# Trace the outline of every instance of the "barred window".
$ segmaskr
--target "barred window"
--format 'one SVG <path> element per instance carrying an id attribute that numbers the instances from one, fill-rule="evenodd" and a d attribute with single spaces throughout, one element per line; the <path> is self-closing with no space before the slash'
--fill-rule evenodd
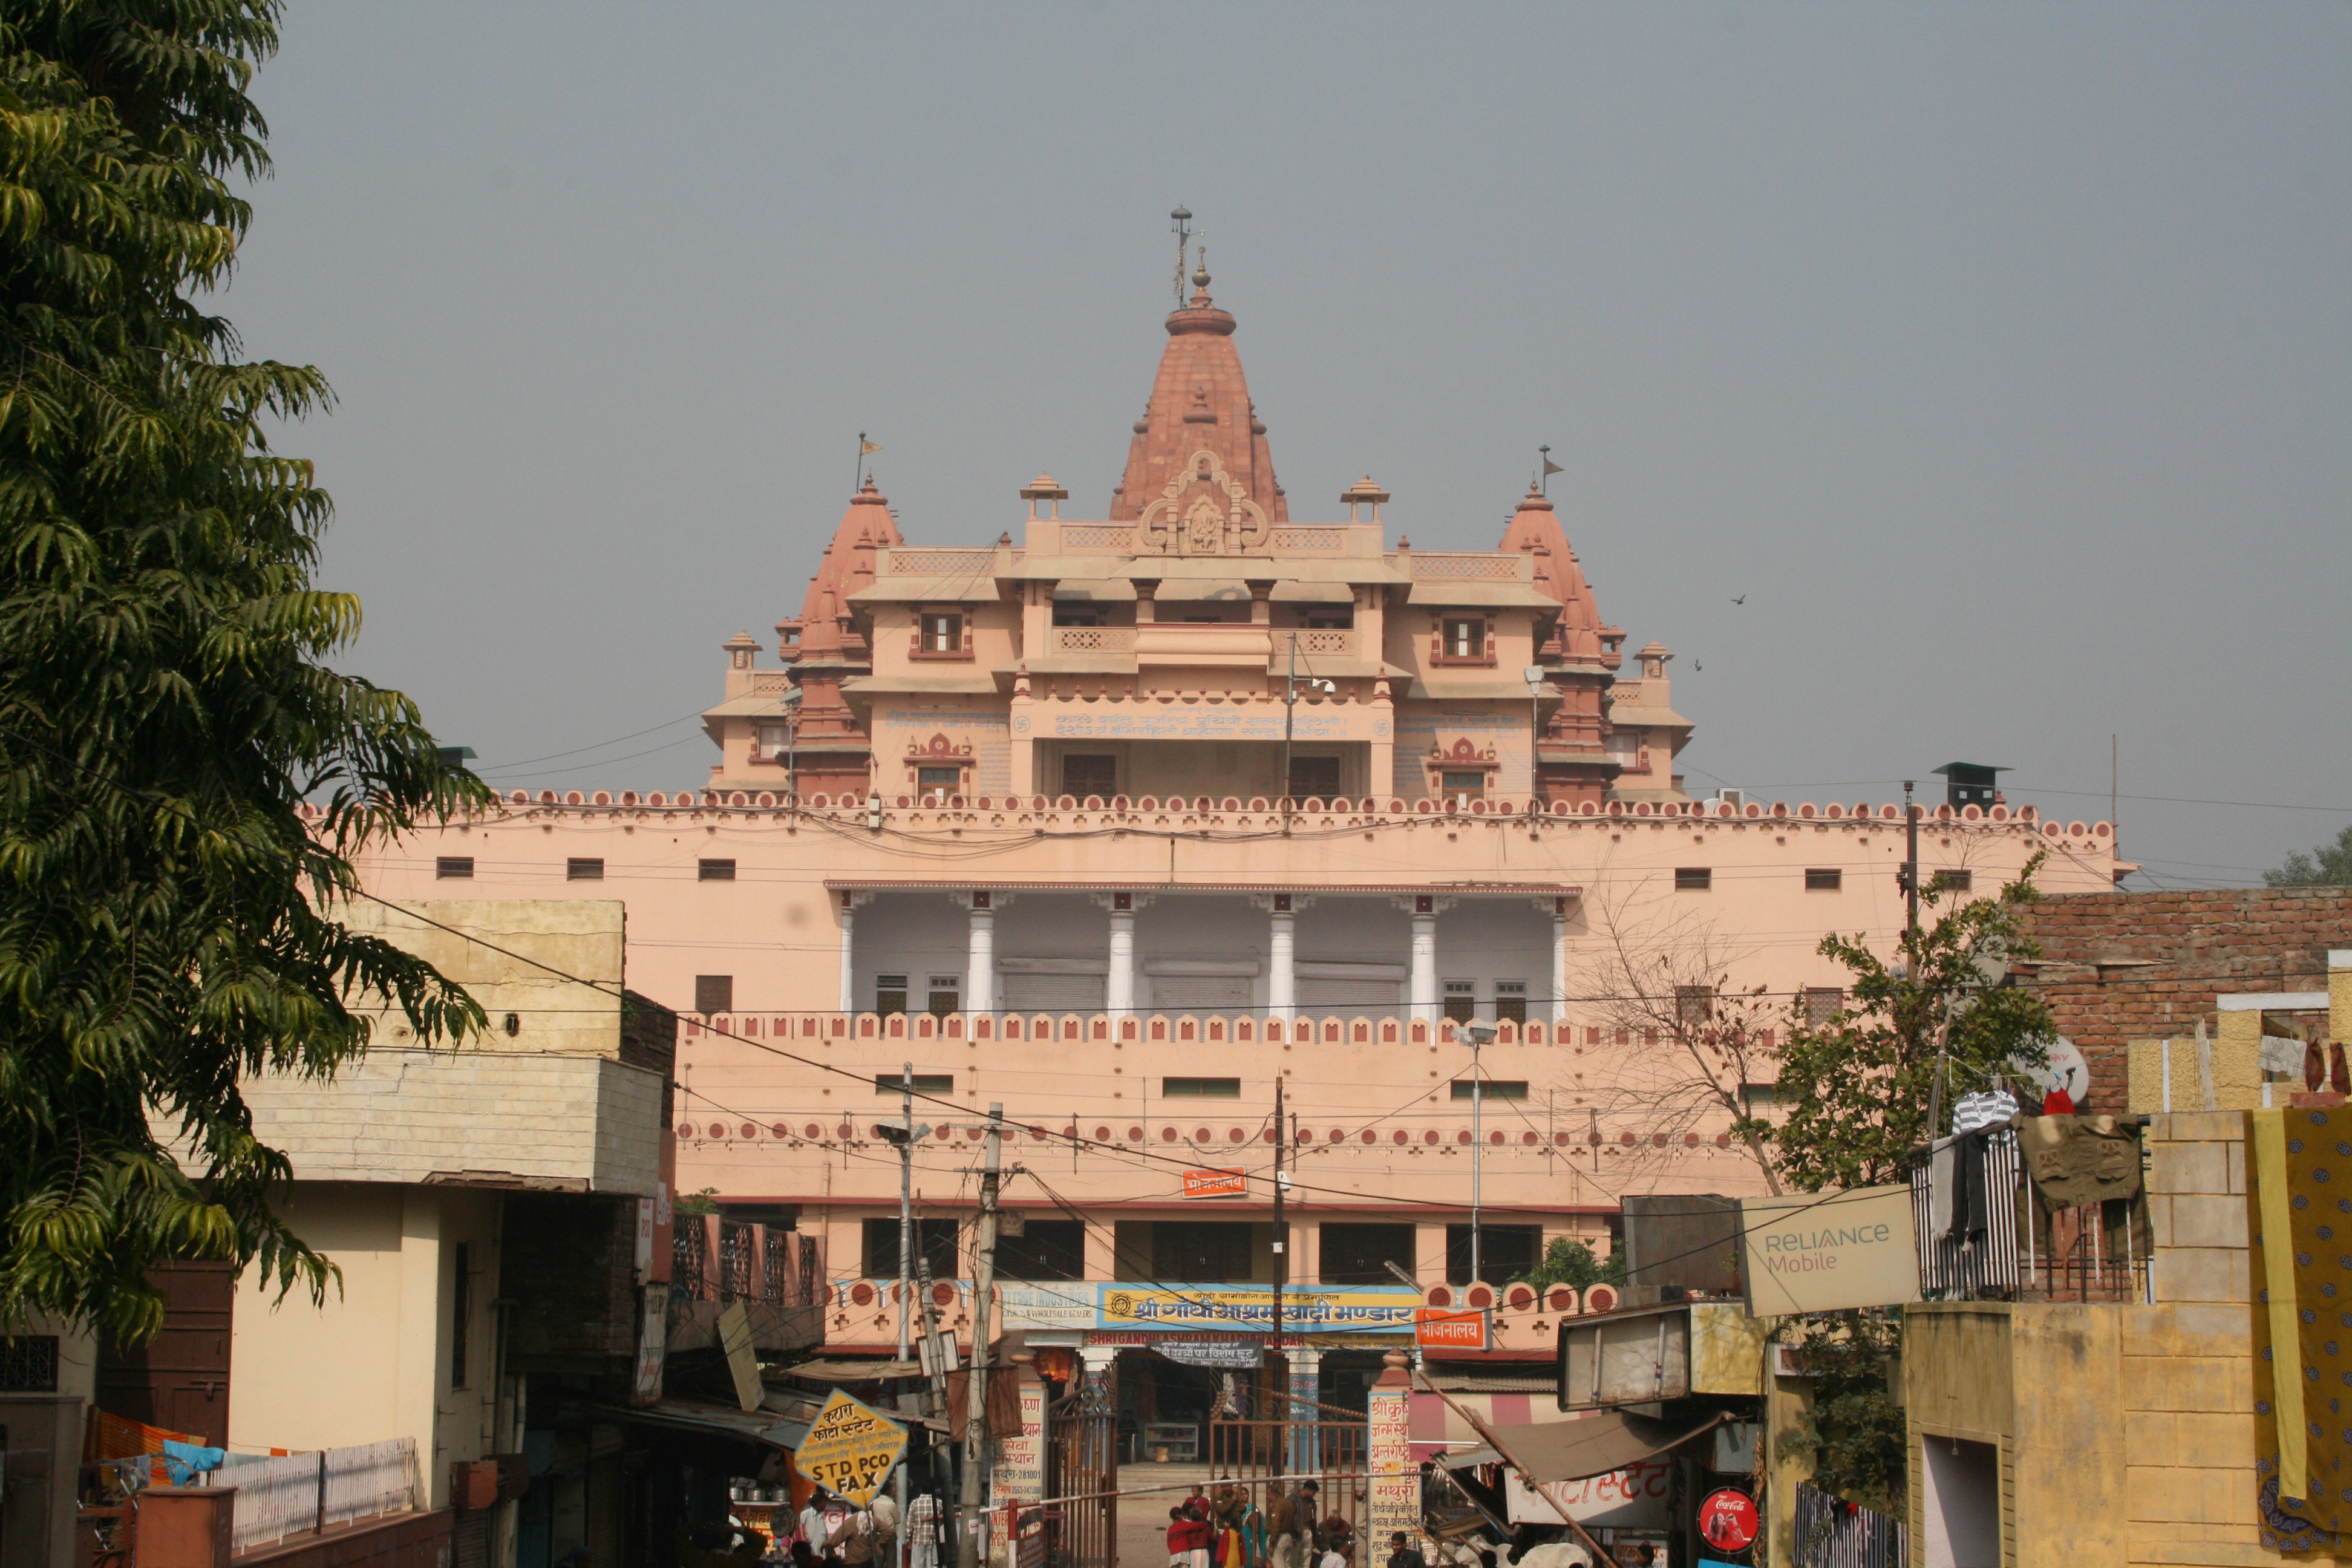
<path id="1" fill-rule="evenodd" d="M 58 1385 L 59 1341 L 57 1336 L 24 1335 L 0 1337 L 0 1391 L 17 1393 L 56 1393 Z"/>
<path id="2" fill-rule="evenodd" d="M 475 860 L 473 857 L 436 857 L 436 879 L 470 879 L 475 875 Z"/>
<path id="3" fill-rule="evenodd" d="M 1675 885 L 1677 890 L 1711 890 L 1711 868 L 1677 868 L 1675 872 Z"/>

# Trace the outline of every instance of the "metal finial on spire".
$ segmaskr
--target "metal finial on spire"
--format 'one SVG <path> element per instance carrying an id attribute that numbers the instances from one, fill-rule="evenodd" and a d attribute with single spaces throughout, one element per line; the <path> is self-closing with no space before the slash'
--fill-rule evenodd
<path id="1" fill-rule="evenodd" d="M 1192 277 L 1192 281 L 1196 289 L 1205 290 L 1211 280 L 1211 277 L 1206 268 L 1205 262 L 1205 244 L 1198 247 L 1198 264 Z"/>
<path id="2" fill-rule="evenodd" d="M 1177 305 L 1181 308 L 1184 302 L 1183 278 L 1183 258 L 1189 247 L 1192 234 L 1189 225 L 1192 216 L 1189 209 L 1180 205 L 1171 215 L 1173 228 L 1178 239 L 1173 287 Z"/>

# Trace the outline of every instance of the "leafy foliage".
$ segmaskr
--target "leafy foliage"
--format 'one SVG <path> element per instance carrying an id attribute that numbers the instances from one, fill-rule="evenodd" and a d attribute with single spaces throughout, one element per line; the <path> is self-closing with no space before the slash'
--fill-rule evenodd
<path id="1" fill-rule="evenodd" d="M 2352 884 L 2352 826 L 2346 826 L 2333 843 L 2322 843 L 2307 855 L 2300 851 L 2290 853 L 2280 867 L 2263 872 L 2264 882 L 2272 888 Z"/>
<path id="2" fill-rule="evenodd" d="M 1521 1278 L 1539 1290 L 1564 1284 L 1580 1290 L 1596 1283 L 1607 1283 L 1622 1288 L 1626 1278 L 1622 1250 L 1614 1250 L 1606 1260 L 1597 1259 L 1588 1244 L 1565 1237 L 1554 1237 L 1547 1246 L 1543 1257 L 1535 1268 Z"/>
<path id="3" fill-rule="evenodd" d="M 1812 1400 L 1789 1441 L 1813 1464 L 1812 1485 L 1846 1501 L 1900 1514 L 1906 1488 L 1906 1421 L 1888 1384 L 1902 1342 L 1900 1310 L 1865 1310 L 1790 1318 L 1776 1331 L 1777 1338 L 1797 1346 L 1811 1380 Z"/>
<path id="4" fill-rule="evenodd" d="M 323 1078 L 365 1047 L 368 1025 L 346 1005 L 398 1005 L 424 1040 L 456 1038 L 480 1022 L 473 1002 L 419 959 L 338 924 L 332 903 L 357 889 L 350 857 L 373 839 L 478 797 L 481 786 L 444 763 L 409 700 L 317 663 L 357 631 L 358 603 L 310 582 L 330 504 L 307 463 L 272 452 L 262 422 L 322 408 L 331 395 L 316 369 L 243 361 L 235 331 L 193 298 L 225 282 L 251 215 L 228 183 L 266 171 L 265 126 L 246 89 L 277 40 L 274 0 L 15 0 L 0 16 L 0 1321 L 48 1312 L 134 1339 L 161 1322 L 148 1265 L 171 1257 L 228 1258 L 320 1297 L 333 1273 L 271 1210 L 289 1162 L 256 1138 L 237 1079 L 267 1069 Z M 297 810 L 307 796 L 325 812 L 307 826 Z"/>
<path id="5" fill-rule="evenodd" d="M 1802 996 L 1792 1008 L 1777 1084 L 1789 1115 L 1774 1132 L 1777 1166 L 1793 1186 L 1804 1191 L 1875 1185 L 1898 1178 L 1906 1152 L 1933 1137 L 1929 1117 L 1939 1058 L 1948 1072 L 1945 1105 L 1959 1093 L 1986 1087 L 1992 1073 L 2043 1064 L 2053 1023 L 2047 1006 L 2031 991 L 1989 984 L 1979 960 L 2004 963 L 2038 957 L 2040 950 L 2021 923 L 2022 908 L 2039 897 L 2031 881 L 2042 860 L 2038 855 L 1995 898 L 1969 900 L 1927 921 L 1951 895 L 1940 874 L 1922 890 L 1923 925 L 1902 935 L 1893 963 L 1873 952 L 1862 936 L 1825 936 L 1818 952 L 1843 963 L 1853 977 L 1846 1005 L 1824 1022 L 1809 1019 Z"/>

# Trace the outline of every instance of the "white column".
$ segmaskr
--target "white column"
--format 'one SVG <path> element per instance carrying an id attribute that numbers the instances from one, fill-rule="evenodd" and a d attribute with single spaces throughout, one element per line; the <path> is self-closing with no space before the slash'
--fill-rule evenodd
<path id="1" fill-rule="evenodd" d="M 1108 955 L 1106 992 L 1107 1011 L 1115 1017 L 1129 1016 L 1135 1011 L 1135 916 L 1132 909 L 1113 909 L 1109 916 Z"/>
<path id="2" fill-rule="evenodd" d="M 1412 917 L 1412 925 L 1409 996 L 1411 1017 L 1433 1023 L 1441 1017 L 1440 994 L 1435 950 L 1435 913 L 1414 912 Z"/>
<path id="3" fill-rule="evenodd" d="M 1286 898 L 1277 897 L 1270 920 L 1267 1011 L 1273 1016 L 1287 1021 L 1297 1016 L 1297 1000 L 1295 969 L 1295 915 Z"/>
<path id="4" fill-rule="evenodd" d="M 839 958 L 839 1010 L 845 1014 L 856 1012 L 854 954 L 854 909 L 848 894 L 844 893 L 839 912 L 840 941 Z"/>
<path id="5" fill-rule="evenodd" d="M 1567 1017 L 1568 963 L 1565 948 L 1568 921 L 1563 901 L 1557 906 L 1551 920 L 1552 996 L 1550 1017 L 1555 1025 L 1564 1022 Z"/>
<path id="6" fill-rule="evenodd" d="M 990 893 L 978 891 L 971 894 L 968 916 L 968 962 L 964 990 L 964 1006 L 969 1013 L 993 1013 L 996 1007 L 993 961 L 993 912 Z"/>

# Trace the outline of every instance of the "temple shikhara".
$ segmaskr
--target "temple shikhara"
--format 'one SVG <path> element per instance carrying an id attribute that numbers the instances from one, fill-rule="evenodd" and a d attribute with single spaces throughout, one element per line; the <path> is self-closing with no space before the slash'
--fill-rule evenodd
<path id="1" fill-rule="evenodd" d="M 1419 551 L 1383 533 L 1384 492 L 1367 476 L 1335 496 L 1326 521 L 1295 521 L 1235 347 L 1236 318 L 1213 303 L 1202 271 L 1190 304 L 1171 313 L 1160 367 L 1106 517 L 1064 517 L 1068 492 L 1046 474 L 1020 489 L 1028 516 L 992 545 L 909 544 L 871 483 L 851 500 L 795 617 L 777 626 L 785 671 L 761 671 L 748 634 L 734 640 L 727 700 L 706 717 L 722 753 L 712 789 L 940 798 L 991 796 L 1355 799 L 1566 804 L 1684 799 L 1672 761 L 1692 729 L 1672 708 L 1664 647 L 1643 647 L 1638 678 L 1622 679 L 1623 632 L 1604 623 L 1549 498 L 1530 489 L 1493 552 Z M 796 731 L 782 698 L 801 692 Z"/>
<path id="2" fill-rule="evenodd" d="M 680 1014 L 670 1148 L 677 1188 L 822 1247 L 828 1353 L 883 1354 L 894 1338 L 899 1164 L 878 1123 L 898 1113 L 902 1071 L 920 1088 L 914 1195 L 952 1329 L 970 1326 L 971 1168 L 987 1107 L 1002 1104 L 1024 1174 L 1006 1186 L 1024 1234 L 1003 1248 L 1004 1326 L 1107 1387 L 1141 1420 L 1190 1405 L 1228 1331 L 1171 1313 L 1139 1323 L 1135 1304 L 1266 1287 L 1280 1263 L 1298 1298 L 1287 1373 L 1308 1396 L 1372 1373 L 1419 1303 L 1495 1308 L 1480 1363 L 1545 1360 L 1565 1300 L 1514 1282 L 1561 1237 L 1603 1251 L 1626 1194 L 1760 1191 L 1758 1161 L 1727 1132 L 1735 1108 L 1769 1107 L 1775 1031 L 1838 1005 L 1846 974 L 1815 951 L 1826 930 L 1891 942 L 1906 916 L 1902 866 L 1988 892 L 2040 856 L 2045 891 L 2105 890 L 2119 868 L 2108 825 L 2053 821 L 1960 782 L 1907 822 L 1895 803 L 1694 800 L 1675 764 L 1694 727 L 1674 706 L 1667 648 L 1606 622 L 1550 498 L 1529 489 L 1491 550 L 1420 549 L 1391 528 L 1374 478 L 1328 475 L 1294 503 L 1243 373 L 1235 316 L 1211 300 L 1205 270 L 1172 314 L 1119 487 L 1088 518 L 1050 475 L 1004 475 L 994 538 L 938 539 L 865 479 L 773 643 L 730 639 L 709 775 L 677 791 L 512 792 L 493 808 L 414 833 L 362 866 L 370 890 L 431 911 L 436 900 L 612 900 L 625 904 L 627 986 Z M 1685 1047 L 1734 996 L 1751 1013 L 1747 1054 L 1729 1068 Z M 1295 1184 L 1277 1234 L 1267 1166 L 1280 1084 Z M 1185 1172 L 1235 1174 L 1190 1196 Z"/>

